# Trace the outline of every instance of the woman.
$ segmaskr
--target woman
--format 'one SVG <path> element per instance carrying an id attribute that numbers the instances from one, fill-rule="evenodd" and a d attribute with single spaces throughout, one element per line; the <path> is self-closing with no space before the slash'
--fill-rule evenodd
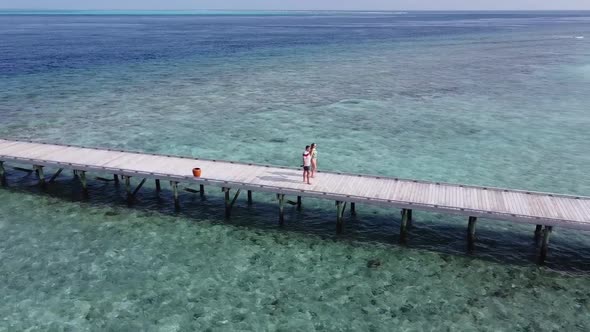
<path id="1" fill-rule="evenodd" d="M 311 177 L 314 178 L 317 170 L 317 147 L 316 143 L 312 143 L 311 148 Z"/>

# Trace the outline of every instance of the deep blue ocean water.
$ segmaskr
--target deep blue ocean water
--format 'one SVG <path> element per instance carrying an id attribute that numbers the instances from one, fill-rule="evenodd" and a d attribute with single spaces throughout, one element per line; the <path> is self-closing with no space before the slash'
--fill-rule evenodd
<path id="1" fill-rule="evenodd" d="M 590 111 L 590 12 L 50 12 L 0 11 L 0 137 L 297 166 L 301 147 L 314 141 L 320 145 L 320 167 L 324 169 L 575 194 L 590 196 Z M 478 246 L 474 255 L 465 254 L 465 219 L 444 215 L 417 212 L 408 247 L 397 246 L 399 212 L 359 205 L 359 215 L 346 221 L 345 235 L 335 236 L 333 202 L 307 200 L 302 211 L 288 210 L 286 227 L 276 225 L 276 200 L 269 195 L 255 195 L 256 206 L 250 208 L 240 199 L 231 222 L 223 221 L 222 196 L 210 189 L 205 200 L 185 192 L 180 213 L 173 212 L 169 190 L 157 198 L 151 185 L 141 191 L 138 204 L 129 209 L 124 203 L 124 189 L 90 180 L 90 200 L 82 200 L 78 184 L 66 173 L 44 193 L 38 190 L 33 177 L 10 169 L 7 187 L 0 192 L 0 331 L 33 330 L 399 330 L 588 330 L 590 234 L 559 229 L 554 230 L 547 266 L 537 268 L 531 227 L 489 220 L 478 222 Z"/>

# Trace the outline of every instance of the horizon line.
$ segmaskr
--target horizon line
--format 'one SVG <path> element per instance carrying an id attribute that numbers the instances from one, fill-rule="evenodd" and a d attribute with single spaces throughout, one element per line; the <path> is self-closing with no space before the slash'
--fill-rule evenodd
<path id="1" fill-rule="evenodd" d="M 536 12 L 559 11 L 590 11 L 590 8 L 570 9 L 243 9 L 219 9 L 211 8 L 189 9 L 93 9 L 89 8 L 83 9 L 69 9 L 57 8 L 53 9 L 47 8 L 0 8 L 0 11 L 4 10 L 7 11 L 158 11 L 162 12 L 169 11 L 173 11 L 177 12 L 182 11 L 224 11 L 229 12 L 252 11 L 275 12 L 299 12 L 320 11 L 343 12 L 452 12 L 450 11 L 463 12 L 469 11 L 472 12 L 490 12 L 523 11 Z"/>

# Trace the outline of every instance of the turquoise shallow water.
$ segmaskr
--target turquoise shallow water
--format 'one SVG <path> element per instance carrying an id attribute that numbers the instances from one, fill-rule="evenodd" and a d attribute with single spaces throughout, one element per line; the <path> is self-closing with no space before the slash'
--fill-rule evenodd
<path id="1" fill-rule="evenodd" d="M 301 146 L 315 140 L 319 145 L 321 167 L 325 169 L 588 195 L 590 191 L 588 138 L 590 90 L 590 24 L 585 13 L 439 14 L 392 15 L 359 13 L 314 15 L 233 17 L 205 15 L 177 16 L 1 16 L 0 72 L 0 136 L 56 142 L 297 166 Z M 129 209 L 123 202 L 124 193 L 112 184 L 90 181 L 90 200 L 81 200 L 79 186 L 66 173 L 44 194 L 37 189 L 31 176 L 10 170 L 9 187 L 0 191 L 0 295 L 0 330 L 264 330 L 588 330 L 590 246 L 589 234 L 555 229 L 547 267 L 536 267 L 531 227 L 487 220 L 478 223 L 478 246 L 475 255 L 465 255 L 465 219 L 418 212 L 407 249 L 396 245 L 400 213 L 361 205 L 357 218 L 347 217 L 345 235 L 334 236 L 334 203 L 306 199 L 303 212 L 288 209 L 286 227 L 277 227 L 276 202 L 270 195 L 256 195 L 253 208 L 239 200 L 231 222 L 223 221 L 221 193 L 209 189 L 206 199 L 184 193 L 181 213 L 174 212 L 168 190 L 158 199 L 151 184 L 141 191 L 138 204 Z"/>
<path id="2" fill-rule="evenodd" d="M 90 203 L 75 202 L 75 195 L 58 192 L 53 196 L 14 191 L 0 193 L 5 215 L 2 220 L 2 281 L 0 289 L 5 303 L 0 308 L 2 330 L 63 330 L 321 330 L 380 330 L 399 329 L 424 330 L 588 330 L 588 283 L 585 274 L 555 273 L 531 264 L 507 263 L 494 256 L 494 242 L 503 239 L 485 226 L 480 232 L 482 237 L 476 258 L 461 255 L 464 244 L 459 227 L 454 233 L 434 225 L 419 214 L 421 224 L 411 232 L 411 249 L 391 245 L 393 236 L 369 236 L 376 231 L 349 224 L 345 239 L 332 237 L 333 224 L 318 219 L 330 219 L 307 206 L 303 216 L 291 210 L 286 214 L 290 224 L 283 231 L 269 221 L 275 218 L 274 210 L 259 203 L 249 210 L 242 202 L 233 214 L 236 225 L 220 222 L 221 199 L 205 203 L 183 196 L 184 213 L 177 216 L 168 211 L 170 196 L 157 207 L 144 205 L 158 199 L 146 193 L 140 206 L 134 209 L 100 198 L 108 189 L 94 187 Z M 524 251 L 520 259 L 532 258 L 534 252 L 529 233 L 505 225 L 503 231 L 519 234 L 522 245 L 511 244 L 511 249 Z M 380 219 L 365 211 L 358 216 L 363 223 L 378 223 Z M 574 241 L 562 241 L 558 232 L 558 247 L 571 248 Z M 380 232 L 395 233 L 395 228 L 379 227 Z M 314 230 L 298 224 L 309 222 L 317 224 Z M 441 244 L 451 253 L 439 253 Z M 426 244 L 438 246 L 428 251 Z"/>

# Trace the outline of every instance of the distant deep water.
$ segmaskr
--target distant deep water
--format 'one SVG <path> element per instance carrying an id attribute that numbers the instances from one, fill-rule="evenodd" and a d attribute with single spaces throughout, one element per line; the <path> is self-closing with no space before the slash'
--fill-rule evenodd
<path id="1" fill-rule="evenodd" d="M 209 12 L 172 13 L 44 12 L 0 11 L 0 137 L 296 166 L 305 143 L 318 142 L 321 169 L 575 194 L 590 196 L 590 12 L 406 13 L 370 12 Z M 230 222 L 223 219 L 223 201 L 218 189 L 209 188 L 205 199 L 187 192 L 181 194 L 182 210 L 176 214 L 168 189 L 157 198 L 152 184 L 143 188 L 134 207 L 126 207 L 123 188 L 91 179 L 89 200 L 82 200 L 79 185 L 66 172 L 44 193 L 37 188 L 33 177 L 9 168 L 9 187 L 0 189 L 0 331 L 277 331 L 590 331 L 590 233 L 554 229 L 547 266 L 535 266 L 534 227 L 480 219 L 476 253 L 465 254 L 465 218 L 417 212 L 407 248 L 397 245 L 400 212 L 358 205 L 358 217 L 346 216 L 344 235 L 336 237 L 334 202 L 305 200 L 302 212 L 288 207 L 285 227 L 278 227 L 276 199 L 271 195 L 255 194 L 252 208 L 241 197 Z"/>

